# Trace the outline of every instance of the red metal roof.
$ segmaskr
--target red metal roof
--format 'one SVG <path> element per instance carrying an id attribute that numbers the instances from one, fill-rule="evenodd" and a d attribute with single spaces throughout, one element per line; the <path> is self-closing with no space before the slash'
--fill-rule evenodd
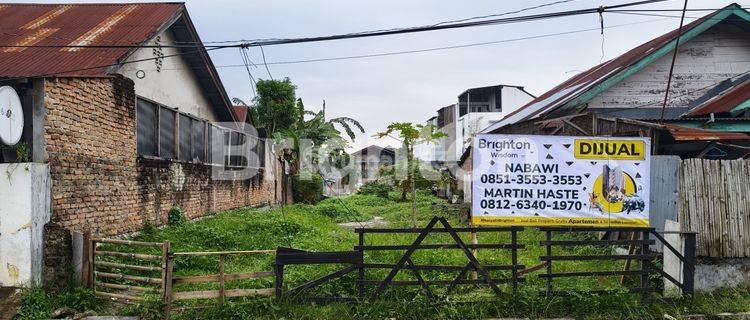
<path id="1" fill-rule="evenodd" d="M 723 140 L 750 140 L 750 135 L 738 132 L 728 132 L 705 130 L 685 127 L 672 124 L 666 124 L 664 125 L 676 141 L 700 141 Z"/>
<path id="2" fill-rule="evenodd" d="M 696 107 L 685 115 L 689 117 L 704 116 L 713 113 L 726 113 L 731 111 L 735 107 L 749 100 L 750 100 L 750 80 L 749 80 L 728 90 Z"/>
<path id="3" fill-rule="evenodd" d="M 118 4 L 0 4 L 0 45 L 8 46 L 19 45 L 132 45 L 141 44 L 150 38 L 184 9 L 183 3 L 140 3 Z M 53 75 L 82 76 L 94 76 L 106 74 L 108 66 L 127 56 L 134 48 L 30 48 L 6 47 L 0 49 L 0 77 L 27 77 Z"/>
<path id="4" fill-rule="evenodd" d="M 593 67 L 576 75 L 533 100 L 527 104 L 507 115 L 502 121 L 486 130 L 491 131 L 506 125 L 532 118 L 565 104 L 594 86 L 634 64 L 649 54 L 666 45 L 677 38 L 678 30 L 676 29 L 641 45 L 613 59 Z M 705 22 L 723 10 L 721 9 L 707 15 L 688 24 L 683 27 L 683 33 L 688 31 Z M 734 4 L 724 8 L 740 7 Z"/>
<path id="5" fill-rule="evenodd" d="M 233 109 L 235 116 L 238 121 L 245 122 L 247 119 L 248 106 L 237 105 L 233 105 Z"/>

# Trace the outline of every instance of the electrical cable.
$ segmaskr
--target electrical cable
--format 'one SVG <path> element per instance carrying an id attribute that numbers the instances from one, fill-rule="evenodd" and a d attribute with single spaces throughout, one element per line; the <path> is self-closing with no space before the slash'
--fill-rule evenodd
<path id="1" fill-rule="evenodd" d="M 307 63 L 332 61 L 369 58 L 419 53 L 455 49 L 504 43 L 544 38 L 595 31 L 599 31 L 600 27 L 592 28 L 574 30 L 555 33 L 538 35 L 492 41 L 484 42 L 472 43 L 448 46 L 409 50 L 384 52 L 369 54 L 310 59 L 283 61 L 275 61 L 267 62 L 268 65 L 281 65 Z M 655 22 L 667 20 L 665 19 L 652 19 L 629 23 L 613 25 L 603 27 L 606 29 L 610 29 Z M 244 67 L 244 64 L 231 64 L 227 65 L 219 65 L 215 68 L 225 68 Z M 180 70 L 183 68 L 170 68 L 162 70 Z"/>
<path id="2" fill-rule="evenodd" d="M 582 9 L 515 17 L 484 20 L 431 26 L 414 27 L 379 31 L 373 31 L 313 37 L 284 39 L 252 42 L 247 43 L 248 46 L 263 46 L 327 41 L 371 37 L 401 34 L 461 28 L 480 26 L 504 24 L 522 22 L 542 20 L 554 18 L 596 13 L 600 12 L 601 7 L 596 8 Z M 641 1 L 609 6 L 605 8 L 620 8 L 632 6 L 662 2 L 667 0 L 645 0 Z"/>
<path id="3" fill-rule="evenodd" d="M 256 88 L 257 84 L 254 78 L 250 69 L 250 64 L 251 62 L 245 52 L 246 48 L 240 48 L 241 57 L 249 78 L 251 82 L 251 88 L 254 97 L 257 96 Z"/>
<path id="4" fill-rule="evenodd" d="M 273 76 L 272 76 L 269 68 L 266 59 L 264 51 L 263 46 L 259 46 L 259 47 L 261 51 L 263 62 L 266 70 L 271 80 L 274 80 Z"/>
<path id="5" fill-rule="evenodd" d="M 679 49 L 680 40 L 682 33 L 686 11 L 688 4 L 688 0 L 684 0 L 684 5 L 681 18 L 680 23 L 675 40 L 675 44 L 667 81 L 664 100 L 661 111 L 660 123 L 664 121 L 664 119 L 666 106 L 668 102 L 669 92 L 673 75 L 673 73 Z"/>

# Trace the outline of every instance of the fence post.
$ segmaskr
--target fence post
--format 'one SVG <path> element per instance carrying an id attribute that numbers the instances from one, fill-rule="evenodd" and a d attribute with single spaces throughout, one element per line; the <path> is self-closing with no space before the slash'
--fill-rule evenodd
<path id="1" fill-rule="evenodd" d="M 162 266 L 161 264 L 162 272 L 161 276 L 162 280 L 161 293 L 164 298 L 166 291 L 167 281 L 167 272 L 168 258 L 170 247 L 170 241 L 166 240 L 162 244 L 162 251 L 161 258 Z"/>
<path id="2" fill-rule="evenodd" d="M 219 294 L 220 292 L 219 301 L 220 305 L 224 305 L 225 299 L 225 255 L 220 253 L 219 258 Z"/>
<path id="3" fill-rule="evenodd" d="M 87 262 L 88 268 L 87 272 L 89 281 L 88 282 L 89 287 L 91 288 L 93 292 L 96 292 L 96 280 L 95 263 L 95 259 L 96 241 L 92 238 L 89 232 L 89 241 L 87 241 L 88 251 Z"/>
<path id="4" fill-rule="evenodd" d="M 277 260 L 275 266 L 275 286 L 276 296 L 277 298 L 281 298 L 282 294 L 283 280 L 283 273 L 284 265 L 279 263 L 278 258 L 278 254 L 277 256 Z"/>
<path id="5" fill-rule="evenodd" d="M 512 285 L 513 293 L 516 293 L 517 289 L 518 276 L 517 261 L 517 231 L 512 229 L 511 234 L 511 243 L 512 247 L 511 251 L 512 259 Z"/>
<path id="6" fill-rule="evenodd" d="M 644 300 L 648 299 L 649 291 L 649 276 L 650 262 L 648 256 L 647 258 L 649 247 L 648 242 L 650 231 L 648 230 L 644 230 L 641 237 L 643 241 L 641 245 L 641 249 L 640 251 L 642 256 L 641 259 L 641 283 L 642 297 Z"/>
<path id="7" fill-rule="evenodd" d="M 82 262 L 81 271 L 81 282 L 84 287 L 90 287 L 91 283 L 90 276 L 91 276 L 90 272 L 91 268 L 90 256 L 93 254 L 92 249 L 90 246 L 91 242 L 91 234 L 90 230 L 86 230 L 83 234 L 83 246 L 81 264 Z"/>
<path id="8" fill-rule="evenodd" d="M 171 253 L 167 253 L 167 260 L 164 278 L 163 281 L 165 284 L 165 289 L 163 295 L 163 299 L 165 306 L 165 318 L 168 319 L 170 318 L 172 298 L 173 271 L 174 265 L 174 255 Z"/>
<path id="9" fill-rule="evenodd" d="M 547 290 L 546 294 L 547 298 L 552 297 L 552 275 L 551 277 L 552 271 L 552 260 L 548 257 L 552 257 L 552 247 L 551 243 L 552 239 L 552 232 L 548 230 L 546 232 L 546 241 L 547 239 L 546 248 L 546 254 L 547 258 L 546 263 L 547 263 L 546 267 L 547 279 Z"/>
<path id="10" fill-rule="evenodd" d="M 693 295 L 694 291 L 694 279 L 696 260 L 695 261 L 696 239 L 696 233 L 689 232 L 691 233 L 683 233 L 684 239 L 684 249 L 683 256 L 684 260 L 682 265 L 683 267 L 683 282 L 684 290 L 683 294 Z"/>
<path id="11" fill-rule="evenodd" d="M 363 247 L 365 244 L 365 234 L 364 230 L 360 230 L 359 237 L 359 250 L 362 256 L 362 260 L 359 266 L 358 271 L 358 294 L 360 298 L 364 298 L 365 290 L 365 286 L 364 282 L 365 278 L 364 261 L 364 252 Z"/>

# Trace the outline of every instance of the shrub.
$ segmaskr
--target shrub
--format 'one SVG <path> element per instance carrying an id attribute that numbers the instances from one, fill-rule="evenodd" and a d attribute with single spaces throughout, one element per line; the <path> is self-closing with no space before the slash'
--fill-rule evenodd
<path id="1" fill-rule="evenodd" d="M 293 194 L 295 202 L 298 202 L 310 204 L 315 204 L 323 197 L 323 177 L 318 173 L 299 173 L 293 177 Z"/>
<path id="2" fill-rule="evenodd" d="M 372 182 L 368 182 L 361 186 L 358 191 L 358 194 L 367 195 L 375 195 L 382 198 L 388 198 L 388 193 L 394 189 L 386 184 L 373 181 Z"/>
<path id="3" fill-rule="evenodd" d="M 172 226 L 174 225 L 178 225 L 182 223 L 186 220 L 184 213 L 184 209 L 178 206 L 174 206 L 169 210 L 168 215 L 168 225 Z"/>

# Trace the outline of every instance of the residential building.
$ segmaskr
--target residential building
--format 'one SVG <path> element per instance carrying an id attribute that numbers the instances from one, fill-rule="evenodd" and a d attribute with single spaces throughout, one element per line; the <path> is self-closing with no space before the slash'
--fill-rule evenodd
<path id="1" fill-rule="evenodd" d="M 579 135 L 648 136 L 652 138 L 652 155 L 678 155 L 684 158 L 734 159 L 747 157 L 750 144 L 750 122 L 747 117 L 750 104 L 750 13 L 735 3 L 685 25 L 680 33 L 675 30 L 647 42 L 613 59 L 598 65 L 569 79 L 510 114 L 484 131 L 490 133 L 509 133 Z M 679 43 L 667 104 L 663 105 L 671 63 L 679 34 Z"/>
<path id="2" fill-rule="evenodd" d="M 521 86 L 501 85 L 494 85 L 485 87 L 471 88 L 465 91 L 458 96 L 458 108 L 457 112 L 455 134 L 455 159 L 459 159 L 466 150 L 471 144 L 472 138 L 475 134 L 502 119 L 504 116 L 534 99 L 534 96 L 526 91 Z"/>
<path id="3" fill-rule="evenodd" d="M 214 212 L 241 207 L 265 205 L 279 201 L 275 182 L 279 174 L 274 157 L 255 133 L 243 131 L 238 119 L 216 70 L 204 47 L 177 45 L 202 43 L 183 3 L 107 4 L 5 4 L 1 6 L 0 39 L 0 85 L 12 87 L 20 96 L 24 114 L 23 143 L 30 149 L 28 162 L 20 167 L 16 164 L 0 164 L 4 171 L 14 172 L 0 179 L 0 259 L 0 286 L 39 283 L 44 265 L 67 277 L 69 248 L 41 248 L 42 239 L 54 238 L 54 233 L 89 230 L 96 235 L 109 236 L 137 232 L 148 221 L 161 225 L 167 223 L 167 212 L 173 207 L 183 207 L 188 218 L 197 218 Z M 35 48 L 28 45 L 49 46 L 45 48 Z"/>
<path id="4" fill-rule="evenodd" d="M 395 149 L 388 147 L 382 147 L 375 145 L 371 145 L 351 153 L 350 152 L 351 160 L 356 166 L 360 174 L 356 176 L 359 179 L 352 184 L 357 187 L 358 187 L 368 182 L 376 180 L 378 177 L 379 170 L 383 167 L 388 167 L 395 164 L 396 153 Z"/>

